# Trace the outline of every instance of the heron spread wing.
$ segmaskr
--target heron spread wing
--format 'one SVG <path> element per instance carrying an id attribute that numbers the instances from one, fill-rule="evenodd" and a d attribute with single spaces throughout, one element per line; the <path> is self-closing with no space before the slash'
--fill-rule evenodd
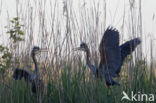
<path id="1" fill-rule="evenodd" d="M 120 46 L 121 54 L 121 62 L 119 67 L 116 72 L 117 74 L 120 73 L 121 69 L 121 67 L 125 58 L 131 53 L 134 51 L 138 44 L 139 45 L 141 42 L 142 41 L 138 38 L 134 38 L 136 39 L 133 39 L 129 41 L 126 42 Z"/>
<path id="2" fill-rule="evenodd" d="M 31 74 L 27 71 L 22 69 L 16 68 L 18 69 L 15 69 L 13 76 L 15 80 L 21 80 L 24 76 L 25 81 L 30 81 L 30 78 Z"/>
<path id="3" fill-rule="evenodd" d="M 99 71 L 101 71 L 105 78 L 106 83 L 108 86 L 111 85 L 117 84 L 119 85 L 119 83 L 117 83 L 117 82 L 113 80 L 112 76 L 117 76 L 116 71 L 119 65 L 120 65 L 121 59 L 121 54 L 119 46 L 119 33 L 115 28 L 109 27 L 108 27 L 103 36 L 100 44 L 99 49 L 101 59 L 99 67 Z"/>
<path id="4" fill-rule="evenodd" d="M 107 69 L 109 70 L 107 70 L 111 75 L 111 76 L 115 75 L 116 68 L 120 65 L 121 59 L 121 54 L 119 44 L 119 33 L 115 28 L 109 27 L 108 27 L 103 36 L 100 44 L 99 49 L 101 59 L 99 67 L 101 68 L 105 65 L 107 65 Z"/>

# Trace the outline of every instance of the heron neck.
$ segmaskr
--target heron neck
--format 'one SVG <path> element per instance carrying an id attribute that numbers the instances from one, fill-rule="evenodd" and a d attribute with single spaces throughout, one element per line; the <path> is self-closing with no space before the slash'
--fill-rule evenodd
<path id="1" fill-rule="evenodd" d="M 90 53 L 89 48 L 86 52 L 86 62 L 89 67 L 95 76 L 96 76 L 97 68 L 97 67 L 91 64 L 90 59 Z"/>
<path id="2" fill-rule="evenodd" d="M 38 68 L 37 61 L 35 55 L 33 55 L 32 58 L 35 66 L 35 70 L 34 74 L 37 74 L 38 72 Z"/>
<path id="3" fill-rule="evenodd" d="M 90 67 L 91 64 L 90 59 L 90 53 L 89 48 L 86 52 L 86 61 L 88 66 Z"/>

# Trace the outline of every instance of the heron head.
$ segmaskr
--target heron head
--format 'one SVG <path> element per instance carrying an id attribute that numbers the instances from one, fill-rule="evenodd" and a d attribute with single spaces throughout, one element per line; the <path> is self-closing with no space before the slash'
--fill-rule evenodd
<path id="1" fill-rule="evenodd" d="M 86 43 L 82 42 L 80 45 L 80 47 L 76 48 L 75 49 L 75 50 L 79 50 L 86 51 L 88 50 L 88 47 Z"/>
<path id="2" fill-rule="evenodd" d="M 34 46 L 31 53 L 32 56 L 40 53 L 41 52 L 45 52 L 43 51 L 47 52 L 47 49 L 42 49 L 37 46 Z"/>

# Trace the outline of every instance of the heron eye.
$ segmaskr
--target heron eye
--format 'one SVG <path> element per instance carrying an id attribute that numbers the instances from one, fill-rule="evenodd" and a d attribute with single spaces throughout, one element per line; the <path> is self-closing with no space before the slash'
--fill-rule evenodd
<path id="1" fill-rule="evenodd" d="M 79 46 L 83 48 L 85 47 L 82 43 L 82 45 Z"/>

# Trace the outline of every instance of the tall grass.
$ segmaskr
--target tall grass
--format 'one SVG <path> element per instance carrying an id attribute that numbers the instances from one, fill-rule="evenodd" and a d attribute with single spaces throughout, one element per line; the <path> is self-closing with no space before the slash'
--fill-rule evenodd
<path id="1" fill-rule="evenodd" d="M 63 1 L 57 0 L 36 0 L 28 1 L 16 0 L 16 8 L 13 8 L 16 12 L 15 16 L 19 17 L 21 21 L 20 22 L 24 25 L 23 29 L 25 36 L 25 41 L 18 43 L 17 49 L 11 53 L 17 55 L 12 59 L 18 61 L 13 63 L 11 68 L 7 69 L 5 78 L 0 78 L 0 103 L 33 103 L 37 102 L 46 103 L 59 103 L 107 103 L 107 102 L 114 103 L 118 103 L 122 102 L 125 103 L 130 101 L 121 101 L 122 96 L 123 96 L 122 92 L 124 91 L 129 94 L 131 91 L 144 93 L 149 93 L 156 94 L 156 84 L 155 80 L 154 67 L 154 58 L 152 62 L 150 67 L 147 61 L 147 54 L 143 55 L 143 46 L 141 45 L 136 51 L 136 52 L 129 56 L 125 62 L 122 68 L 121 77 L 116 80 L 122 85 L 120 86 L 115 86 L 108 88 L 105 84 L 104 80 L 97 80 L 89 70 L 89 69 L 86 65 L 84 57 L 82 53 L 72 51 L 73 48 L 79 46 L 80 42 L 85 41 L 90 48 L 92 56 L 91 59 L 93 64 L 98 65 L 99 60 L 98 47 L 103 33 L 109 24 L 115 26 L 120 31 L 120 41 L 122 44 L 125 40 L 129 40 L 131 38 L 138 37 L 142 38 L 142 44 L 147 41 L 145 40 L 146 35 L 143 35 L 143 29 L 141 5 L 141 0 L 139 1 L 129 0 L 128 5 L 124 4 L 124 11 L 118 11 L 118 7 L 115 13 L 109 12 L 109 7 L 107 6 L 109 2 L 105 0 L 101 1 L 92 0 L 88 1 L 78 0 L 80 1 L 67 0 Z M 30 51 L 34 45 L 37 45 L 45 48 L 49 48 L 49 52 L 46 54 L 42 54 L 37 58 L 39 62 L 40 73 L 45 85 L 45 90 L 43 95 L 41 98 L 37 98 L 37 95 L 31 92 L 30 84 L 25 83 L 24 80 L 18 81 L 13 80 L 12 75 L 13 70 L 17 67 L 23 68 L 29 70 L 33 70 L 34 69 L 30 55 Z M 151 42 L 151 58 L 153 58 L 153 45 Z M 7 17 L 8 19 L 8 24 L 9 26 L 9 21 L 12 16 L 8 13 Z M 11 41 L 7 41 L 5 45 L 11 48 L 10 42 Z M 7 38 L 6 33 L 2 32 L 2 37 Z M 123 12 L 123 15 L 122 15 L 118 12 Z"/>
<path id="2" fill-rule="evenodd" d="M 151 94 L 156 94 L 156 86 L 155 88 L 156 83 L 154 82 L 156 78 L 154 76 L 152 82 L 145 71 L 146 68 L 143 63 L 139 62 L 138 62 L 136 66 L 134 68 L 133 79 L 130 83 L 128 76 L 127 78 L 127 75 L 121 75 L 121 78 L 116 80 L 121 83 L 121 86 L 114 86 L 109 88 L 105 85 L 104 80 L 98 80 L 94 78 L 92 74 L 88 76 L 86 72 L 88 72 L 87 68 L 84 65 L 80 64 L 78 65 L 81 65 L 74 68 L 72 68 L 71 64 L 65 65 L 64 65 L 62 69 L 63 69 L 57 77 L 51 77 L 47 83 L 46 89 L 44 93 L 43 97 L 40 98 L 40 102 L 45 103 L 59 103 L 57 102 L 66 103 L 80 103 L 78 102 L 85 103 L 96 103 L 94 102 L 101 103 L 109 103 L 107 102 L 115 103 L 113 102 L 119 103 L 117 102 L 129 103 L 129 101 L 123 100 L 125 101 L 121 101 L 121 97 L 123 96 L 122 92 L 124 91 L 128 94 L 132 93 L 130 92 L 132 91 L 137 94 L 138 92 L 142 93 Z M 1 85 L 0 90 L 0 102 L 3 103 L 33 103 L 39 101 L 35 93 L 34 95 L 31 91 L 30 85 L 25 83 L 24 80 L 18 81 L 16 81 L 11 78 L 10 78 L 7 83 L 8 87 L 4 85 Z"/>

